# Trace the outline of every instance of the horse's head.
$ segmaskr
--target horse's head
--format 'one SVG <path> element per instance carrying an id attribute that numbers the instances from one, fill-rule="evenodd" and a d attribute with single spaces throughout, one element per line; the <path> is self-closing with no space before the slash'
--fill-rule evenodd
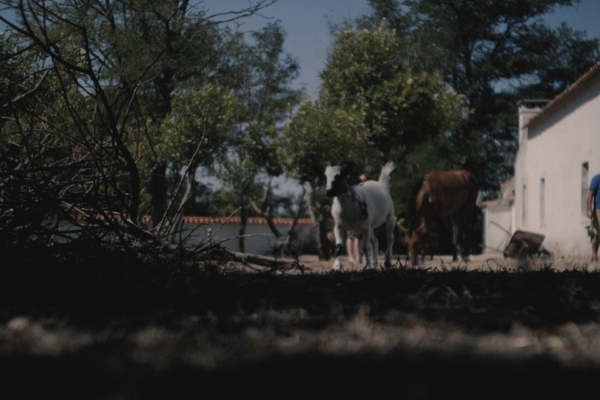
<path id="1" fill-rule="evenodd" d="M 331 166 L 328 162 L 325 169 L 326 185 L 326 196 L 331 198 L 340 195 L 346 191 L 346 179 L 354 167 L 354 162 L 342 162 L 336 166 Z"/>
<path id="2" fill-rule="evenodd" d="M 427 227 L 425 221 L 421 221 L 423 222 L 415 229 L 402 225 L 398 226 L 404 235 L 406 244 L 408 249 L 408 253 L 411 265 L 418 265 L 418 257 L 422 249 L 426 239 L 427 231 Z"/>

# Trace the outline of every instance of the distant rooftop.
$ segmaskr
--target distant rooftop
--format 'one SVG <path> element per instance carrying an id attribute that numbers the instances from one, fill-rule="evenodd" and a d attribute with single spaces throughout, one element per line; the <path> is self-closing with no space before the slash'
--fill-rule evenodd
<path id="1" fill-rule="evenodd" d="M 242 222 L 240 217 L 218 217 L 196 216 L 183 216 L 183 222 L 189 224 L 201 224 L 205 225 L 212 224 L 229 224 L 238 225 Z M 248 225 L 267 225 L 267 220 L 262 217 L 250 217 L 246 219 Z M 293 218 L 273 218 L 274 223 L 277 225 L 292 225 L 293 221 Z M 299 218 L 297 224 L 300 225 L 312 225 L 311 218 Z"/>

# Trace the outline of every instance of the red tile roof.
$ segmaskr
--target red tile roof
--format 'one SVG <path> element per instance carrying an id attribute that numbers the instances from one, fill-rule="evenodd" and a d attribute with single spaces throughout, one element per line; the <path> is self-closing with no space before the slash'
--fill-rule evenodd
<path id="1" fill-rule="evenodd" d="M 195 216 L 184 216 L 183 219 L 184 223 L 195 224 L 232 224 L 236 225 L 241 223 L 241 217 L 217 217 Z M 266 225 L 267 223 L 266 219 L 261 217 L 251 217 L 247 218 L 247 225 Z M 293 221 L 293 218 L 274 218 L 273 220 L 276 225 L 292 225 Z M 297 224 L 300 225 L 312 225 L 310 218 L 299 218 Z"/>
<path id="2" fill-rule="evenodd" d="M 241 221 L 241 217 L 220 217 L 198 216 L 183 216 L 183 222 L 190 224 L 220 224 L 240 225 Z M 247 225 L 266 225 L 267 223 L 266 219 L 262 217 L 251 217 L 247 218 Z M 273 218 L 274 223 L 277 225 L 292 225 L 293 221 L 293 218 Z M 303 226 L 310 226 L 312 223 L 310 218 L 299 218 L 297 224 Z M 79 214 L 74 214 L 73 219 L 83 221 L 85 217 Z M 113 214 L 113 218 L 116 220 L 121 220 L 121 217 L 117 214 Z M 94 218 L 101 220 L 105 218 L 101 215 L 96 215 Z M 46 220 L 55 220 L 55 216 L 48 216 Z M 147 222 L 150 220 L 150 216 L 146 216 L 142 218 Z"/>
<path id="3" fill-rule="evenodd" d="M 585 90 L 593 83 L 600 80 L 600 62 L 598 62 L 585 73 L 574 83 L 572 85 L 557 96 L 549 103 L 536 115 L 530 119 L 526 126 L 529 128 L 533 128 L 552 115 L 562 106 L 567 102 L 583 92 Z"/>

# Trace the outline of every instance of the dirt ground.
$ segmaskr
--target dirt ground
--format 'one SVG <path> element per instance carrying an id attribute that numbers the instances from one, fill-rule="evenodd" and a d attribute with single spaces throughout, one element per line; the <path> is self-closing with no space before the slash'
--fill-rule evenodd
<path id="1" fill-rule="evenodd" d="M 461 260 L 452 261 L 452 255 L 438 255 L 428 256 L 421 260 L 418 267 L 432 271 L 441 271 L 455 269 L 474 271 L 534 271 L 543 269 L 547 267 L 560 271 L 576 269 L 582 269 L 591 271 L 600 268 L 600 262 L 590 262 L 587 258 L 570 256 L 571 257 L 559 257 L 551 259 L 543 259 L 537 258 L 522 260 L 505 257 L 502 253 L 472 254 L 467 262 Z M 320 261 L 317 256 L 305 255 L 299 258 L 300 263 L 317 272 L 330 272 L 334 260 Z M 393 260 L 394 268 L 410 267 L 405 256 L 396 256 Z M 363 266 L 353 266 L 349 264 L 346 257 L 342 255 L 342 264 L 345 271 L 360 272 Z M 379 255 L 379 267 L 383 266 L 384 256 Z"/>
<path id="2" fill-rule="evenodd" d="M 121 262 L 98 264 L 73 263 L 54 267 L 4 265 L 0 272 L 0 394 L 7 399 L 25 398 L 146 399 L 197 397 L 222 398 L 256 397 L 261 398 L 366 395 L 382 398 L 435 399 L 456 396 L 479 399 L 578 396 L 595 389 L 600 367 L 600 275 L 595 266 L 578 259 L 541 260 L 521 264 L 499 254 L 472 256 L 470 263 L 452 263 L 449 257 L 436 257 L 415 268 L 398 259 L 391 270 L 329 272 L 333 260 L 322 262 L 308 255 L 298 258 L 302 267 L 275 270 L 229 263 L 131 265 Z"/>

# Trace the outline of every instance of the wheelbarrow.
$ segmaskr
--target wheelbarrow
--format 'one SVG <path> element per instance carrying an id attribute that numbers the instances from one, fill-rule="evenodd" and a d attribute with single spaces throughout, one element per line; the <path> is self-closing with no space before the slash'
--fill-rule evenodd
<path id="1" fill-rule="evenodd" d="M 535 256 L 547 257 L 551 257 L 553 254 L 541 246 L 545 236 L 540 234 L 519 230 L 512 235 L 512 236 L 503 253 L 505 258 L 513 258 L 522 259 Z"/>

